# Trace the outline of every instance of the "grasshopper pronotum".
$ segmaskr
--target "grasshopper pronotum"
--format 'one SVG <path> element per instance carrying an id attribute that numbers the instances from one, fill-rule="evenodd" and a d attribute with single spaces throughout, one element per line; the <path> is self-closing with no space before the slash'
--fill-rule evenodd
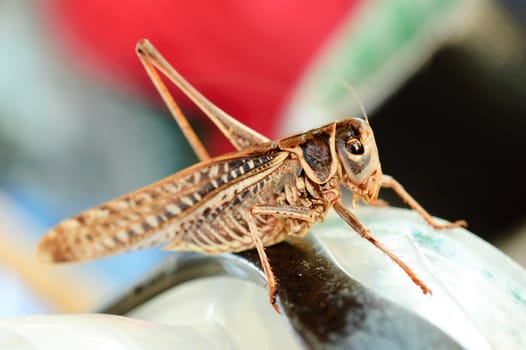
<path id="1" fill-rule="evenodd" d="M 144 188 L 83 212 L 62 222 L 46 234 L 39 246 L 39 255 L 43 260 L 54 262 L 79 261 L 97 258 L 116 253 L 145 248 L 164 243 L 169 250 L 191 250 L 211 253 L 236 252 L 256 248 L 265 273 L 272 305 L 278 310 L 275 304 L 276 282 L 264 248 L 284 240 L 290 235 L 303 236 L 313 223 L 321 222 L 331 207 L 360 235 L 381 250 L 403 269 L 410 278 L 426 293 L 432 292 L 408 266 L 376 240 L 342 202 L 340 184 L 353 192 L 355 198 L 370 204 L 378 204 L 379 190 L 383 187 L 390 187 L 432 226 L 439 229 L 465 226 L 464 220 L 446 224 L 438 224 L 404 189 L 395 179 L 382 173 L 374 136 L 366 116 L 334 122 L 313 130 L 272 141 L 234 119 L 205 98 L 172 68 L 146 39 L 137 44 L 137 53 L 147 72 L 198 156 L 201 162 Z M 236 152 L 211 158 L 181 112 L 156 71 L 161 71 L 191 99 L 216 125 L 236 148 Z"/>

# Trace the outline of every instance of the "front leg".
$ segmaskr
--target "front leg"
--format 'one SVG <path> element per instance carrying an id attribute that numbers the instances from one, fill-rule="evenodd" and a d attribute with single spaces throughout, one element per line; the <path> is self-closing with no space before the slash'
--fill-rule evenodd
<path id="1" fill-rule="evenodd" d="M 398 196 L 403 199 L 405 203 L 407 203 L 409 207 L 417 211 L 425 220 L 429 224 L 436 229 L 447 229 L 459 227 L 466 227 L 467 225 L 466 221 L 462 220 L 458 220 L 452 223 L 441 224 L 437 223 L 425 209 L 406 191 L 400 183 L 390 176 L 386 175 L 382 175 L 381 182 L 381 186 L 384 187 L 393 189 Z"/>
<path id="2" fill-rule="evenodd" d="M 269 291 L 269 298 L 272 306 L 279 314 L 280 312 L 276 304 L 276 300 L 275 296 L 277 288 L 277 284 L 267 256 L 256 224 L 255 217 L 258 215 L 267 215 L 284 216 L 290 218 L 302 220 L 312 223 L 315 221 L 312 211 L 307 208 L 287 206 L 283 207 L 269 206 L 254 206 L 248 210 L 247 221 L 249 230 L 258 253 L 262 267 L 264 271 Z"/>
<path id="3" fill-rule="evenodd" d="M 332 202 L 333 207 L 339 216 L 357 232 L 361 237 L 366 239 L 390 258 L 403 269 L 403 270 L 417 286 L 419 286 L 424 294 L 431 294 L 432 292 L 423 281 L 419 279 L 415 273 L 400 259 L 379 242 L 361 222 L 345 207 L 340 199 L 337 199 Z"/>

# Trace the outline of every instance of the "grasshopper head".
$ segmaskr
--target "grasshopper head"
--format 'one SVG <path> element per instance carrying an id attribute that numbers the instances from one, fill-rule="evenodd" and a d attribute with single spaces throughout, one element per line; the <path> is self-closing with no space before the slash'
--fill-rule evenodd
<path id="1" fill-rule="evenodd" d="M 343 181 L 345 186 L 359 196 L 367 203 L 376 201 L 381 185 L 382 172 L 375 140 L 373 132 L 367 120 L 356 118 L 351 118 L 337 123 L 336 130 L 336 150 L 341 164 Z"/>

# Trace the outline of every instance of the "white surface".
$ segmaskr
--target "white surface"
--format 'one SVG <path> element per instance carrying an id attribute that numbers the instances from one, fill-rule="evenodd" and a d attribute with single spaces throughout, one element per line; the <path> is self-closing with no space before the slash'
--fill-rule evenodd
<path id="1" fill-rule="evenodd" d="M 201 349 L 219 348 L 216 344 L 220 344 L 221 348 L 228 349 L 228 337 L 216 327 L 206 326 L 199 327 L 193 326 L 171 326 L 151 323 L 118 316 L 91 314 L 79 314 L 77 315 L 62 315 L 30 316 L 9 320 L 0 321 L 0 348 L 13 350 L 60 349 L 92 350 L 99 349 Z"/>
<path id="2" fill-rule="evenodd" d="M 431 296 L 422 294 L 419 288 L 411 282 L 404 272 L 369 243 L 336 221 L 328 220 L 334 227 L 315 227 L 312 232 L 318 232 L 322 242 L 351 276 L 383 297 L 393 301 L 417 313 L 443 330 L 468 349 L 526 349 L 526 272 L 520 266 L 489 244 L 463 229 L 435 231 L 415 212 L 392 208 L 361 208 L 355 211 L 360 219 L 380 241 L 412 268 L 417 274 L 434 292 Z"/>
<path id="3" fill-rule="evenodd" d="M 338 218 L 330 217 L 324 225 L 315 226 L 313 231 L 352 277 L 379 294 L 417 313 L 445 331 L 468 349 L 526 349 L 526 272 L 499 251 L 463 229 L 433 231 L 415 212 L 389 208 L 365 208 L 354 211 L 382 243 L 404 260 L 433 291 L 433 295 L 423 295 L 402 270 L 368 242 L 359 237 Z M 274 312 L 269 303 L 267 290 L 253 283 L 224 277 L 205 279 L 184 284 L 160 295 L 130 313 L 130 318 L 96 315 L 46 316 L 0 321 L 0 349 L 49 349 L 138 348 L 159 349 L 167 347 L 236 349 L 293 349 L 299 347 L 285 319 Z"/>
<path id="4" fill-rule="evenodd" d="M 1 283 L 0 294 L 0 314 L 4 317 L 13 317 L 18 315 L 21 313 L 33 313 L 37 310 L 49 310 L 44 303 L 39 301 L 38 296 L 34 294 L 30 287 L 25 284 L 23 280 L 20 279 L 18 275 L 5 266 L 0 263 L 0 279 Z"/>
<path id="5" fill-rule="evenodd" d="M 268 300 L 268 292 L 260 286 L 254 283 L 229 277 L 216 277 L 185 283 L 153 299 L 127 315 L 144 320 L 169 324 L 213 325 L 222 329 L 229 335 L 231 342 L 235 349 L 300 349 L 298 342 L 295 338 L 285 318 L 277 314 L 271 306 Z"/>
<path id="6" fill-rule="evenodd" d="M 31 316 L 4 320 L 0 320 L 0 349 L 31 350 L 64 349 L 165 349 L 169 348 L 190 349 L 300 349 L 298 343 L 292 334 L 285 318 L 278 315 L 268 303 L 268 293 L 261 287 L 253 283 L 229 277 L 217 277 L 186 283 L 168 292 L 138 308 L 127 317 L 93 314 Z"/>

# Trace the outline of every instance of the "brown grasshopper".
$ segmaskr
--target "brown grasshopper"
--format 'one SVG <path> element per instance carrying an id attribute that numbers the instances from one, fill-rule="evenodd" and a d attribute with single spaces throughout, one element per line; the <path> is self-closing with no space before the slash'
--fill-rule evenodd
<path id="1" fill-rule="evenodd" d="M 440 225 L 415 201 L 395 179 L 382 173 L 374 136 L 366 116 L 333 122 L 319 128 L 273 141 L 242 124 L 211 103 L 177 73 L 146 39 L 137 44 L 137 53 L 147 72 L 199 158 L 201 162 L 144 188 L 83 212 L 62 222 L 46 234 L 38 248 L 39 257 L 44 261 L 57 262 L 81 261 L 166 243 L 165 249 L 198 251 L 211 254 L 243 251 L 256 247 L 267 280 L 270 300 L 276 311 L 275 296 L 277 285 L 264 248 L 285 240 L 289 236 L 304 236 L 312 224 L 322 221 L 331 207 L 360 235 L 382 251 L 404 270 L 409 277 L 426 293 L 432 292 L 408 266 L 375 239 L 342 202 L 340 184 L 353 192 L 355 199 L 374 205 L 379 203 L 378 194 L 382 187 L 392 188 L 409 206 L 415 210 L 434 228 L 443 229 L 467 225 L 463 220 Z M 183 115 L 156 71 L 161 72 L 187 95 L 218 127 L 238 151 L 217 157 L 211 158 Z"/>

